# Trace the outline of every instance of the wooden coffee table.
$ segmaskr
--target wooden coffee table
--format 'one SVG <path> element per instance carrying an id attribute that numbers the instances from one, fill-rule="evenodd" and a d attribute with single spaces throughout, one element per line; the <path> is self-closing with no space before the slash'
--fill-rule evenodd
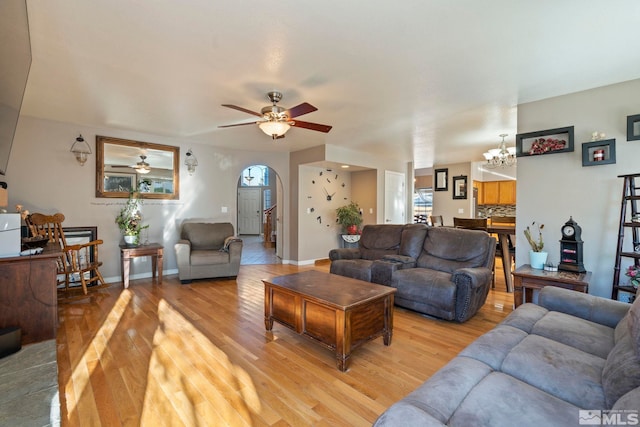
<path id="1" fill-rule="evenodd" d="M 340 371 L 346 371 L 349 366 L 351 351 L 355 348 L 382 335 L 384 344 L 389 346 L 392 340 L 394 295 L 397 289 L 319 271 L 307 271 L 263 280 L 265 287 L 265 325 L 267 332 L 272 330 L 274 320 L 336 352 L 337 366 Z"/>

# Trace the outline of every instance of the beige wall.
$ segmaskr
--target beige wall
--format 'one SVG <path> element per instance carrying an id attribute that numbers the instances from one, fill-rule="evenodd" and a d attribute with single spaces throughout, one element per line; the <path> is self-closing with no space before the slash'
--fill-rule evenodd
<path id="1" fill-rule="evenodd" d="M 640 113 L 640 79 L 618 84 L 525 104 L 518 105 L 518 132 L 522 133 L 568 126 L 575 126 L 575 148 L 573 152 L 518 158 L 517 201 L 517 266 L 529 263 L 528 246 L 523 234 L 523 229 L 534 221 L 545 224 L 544 232 L 545 246 L 552 261 L 559 262 L 559 250 L 560 228 L 571 216 L 582 228 L 585 267 L 594 274 L 589 293 L 610 297 L 619 221 L 623 180 L 618 175 L 640 172 L 640 141 L 626 141 L 626 116 Z M 582 167 L 582 143 L 589 142 L 593 131 L 605 132 L 608 138 L 616 138 L 616 164 Z"/>
<path id="2" fill-rule="evenodd" d="M 164 268 L 168 273 L 177 272 L 173 247 L 178 238 L 178 226 L 184 218 L 195 218 L 236 223 L 237 182 L 243 169 L 252 164 L 264 164 L 274 169 L 285 184 L 278 192 L 283 192 L 283 220 L 286 225 L 290 211 L 288 154 L 267 152 L 255 152 L 220 149 L 207 144 L 187 143 L 182 139 L 110 129 L 85 127 L 72 124 L 37 119 L 24 116 L 20 119 L 5 180 L 9 189 L 9 210 L 19 203 L 32 212 L 65 213 L 65 226 L 98 226 L 98 238 L 105 240 L 99 252 L 104 265 L 101 271 L 109 281 L 120 281 L 119 248 L 121 237 L 114 219 L 126 200 L 95 198 L 95 138 L 96 134 L 176 146 L 180 147 L 180 200 L 145 200 L 142 209 L 145 223 L 149 224 L 149 240 L 165 243 Z M 85 165 L 81 167 L 69 151 L 72 144 L 80 132 L 94 151 Z M 190 147 L 200 163 L 194 175 L 190 176 L 183 165 L 185 153 Z M 150 264 L 146 258 L 137 258 L 133 266 L 133 277 L 150 274 Z M 281 227 L 285 239 L 289 231 L 287 227 Z M 288 260 L 290 255 L 285 251 L 284 258 Z M 227 207 L 227 213 L 222 212 L 223 207 Z"/>
<path id="3" fill-rule="evenodd" d="M 377 224 L 377 174 L 375 170 L 368 170 L 366 171 L 351 172 L 352 178 L 352 199 L 359 204 L 363 212 L 363 226 L 367 224 Z"/>
<path id="4" fill-rule="evenodd" d="M 433 196 L 433 215 L 439 215 L 443 216 L 444 225 L 453 225 L 453 217 L 462 217 L 467 218 L 471 217 L 472 206 L 473 204 L 471 189 L 473 179 L 471 175 L 471 163 L 457 163 L 459 164 L 440 165 L 434 166 L 434 169 L 448 168 L 448 187 L 447 191 L 434 191 Z M 467 199 L 453 199 L 453 177 L 461 175 L 467 176 L 467 185 L 469 190 L 467 195 Z"/>

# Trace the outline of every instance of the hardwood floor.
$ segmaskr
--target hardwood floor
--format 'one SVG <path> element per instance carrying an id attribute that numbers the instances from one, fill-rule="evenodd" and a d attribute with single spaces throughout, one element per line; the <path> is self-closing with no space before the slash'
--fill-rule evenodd
<path id="1" fill-rule="evenodd" d="M 165 276 L 162 286 L 152 283 L 150 279 L 132 281 L 127 291 L 119 284 L 90 292 L 88 296 L 61 300 L 59 305 L 60 325 L 57 337 L 57 344 L 62 423 L 68 426 L 161 426 L 165 425 L 208 426 L 303 426 L 370 425 L 382 411 L 414 389 L 477 337 L 491 328 L 512 311 L 513 294 L 504 293 L 504 278 L 499 278 L 485 305 L 475 317 L 463 324 L 432 319 L 395 307 L 393 343 L 387 348 L 379 338 L 354 350 L 349 370 L 343 373 L 337 370 L 334 353 L 276 323 L 272 332 L 266 332 L 264 324 L 264 287 L 261 279 L 313 268 L 328 272 L 328 266 L 302 267 L 279 265 L 243 265 L 236 280 L 202 280 L 181 286 L 176 276 Z"/>

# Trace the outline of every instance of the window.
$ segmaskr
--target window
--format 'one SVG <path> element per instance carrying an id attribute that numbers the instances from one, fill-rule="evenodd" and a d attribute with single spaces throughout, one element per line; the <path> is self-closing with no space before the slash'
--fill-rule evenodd
<path id="1" fill-rule="evenodd" d="M 414 223 L 428 223 L 429 218 L 432 213 L 433 199 L 433 188 L 422 188 L 420 189 L 416 189 L 413 196 L 413 205 Z"/>
<path id="2" fill-rule="evenodd" d="M 254 165 L 245 169 L 242 173 L 241 186 L 250 186 L 254 187 L 259 186 L 269 186 L 269 167 L 262 165 Z"/>

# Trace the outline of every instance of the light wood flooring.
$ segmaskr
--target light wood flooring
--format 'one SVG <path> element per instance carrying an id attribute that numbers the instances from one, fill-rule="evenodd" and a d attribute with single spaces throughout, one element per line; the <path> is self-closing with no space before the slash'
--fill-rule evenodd
<path id="1" fill-rule="evenodd" d="M 386 348 L 381 337 L 353 351 L 349 371 L 342 373 L 336 367 L 334 353 L 276 323 L 272 332 L 266 332 L 264 325 L 264 289 L 261 279 L 314 268 L 328 272 L 328 264 L 312 267 L 281 265 L 243 265 L 236 280 L 225 279 L 195 281 L 190 285 L 180 285 L 176 276 L 165 276 L 163 284 L 158 285 L 147 279 L 132 281 L 127 291 L 119 284 L 90 292 L 89 296 L 63 299 L 59 306 L 60 323 L 57 345 L 62 424 L 68 426 L 306 426 L 368 426 L 388 407 L 414 389 L 477 337 L 492 328 L 512 310 L 513 295 L 505 292 L 504 279 L 499 277 L 484 306 L 475 317 L 463 324 L 433 319 L 396 307 L 392 345 Z"/>

